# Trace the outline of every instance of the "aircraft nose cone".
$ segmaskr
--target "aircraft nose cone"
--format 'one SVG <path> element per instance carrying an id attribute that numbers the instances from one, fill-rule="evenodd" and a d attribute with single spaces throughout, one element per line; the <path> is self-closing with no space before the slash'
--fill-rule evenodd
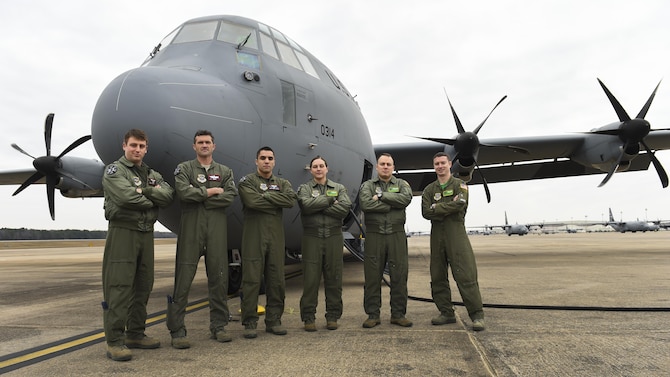
<path id="1" fill-rule="evenodd" d="M 98 100 L 93 114 L 92 127 L 93 143 L 99 156 L 107 163 L 118 158 L 125 133 L 132 128 L 142 129 L 148 136 L 148 146 L 147 163 L 155 165 L 160 161 L 153 160 L 166 156 L 159 153 L 167 153 L 170 158 L 179 162 L 192 157 L 192 134 L 198 129 L 207 129 L 220 136 L 227 135 L 219 144 L 219 149 L 235 153 L 244 148 L 244 141 L 234 139 L 239 135 L 251 135 L 251 129 L 261 123 L 257 112 L 250 103 L 248 96 L 234 86 L 218 77 L 197 71 L 153 66 L 155 67 L 142 67 L 125 72 L 112 81 L 103 92 Z M 188 145 L 188 155 L 175 152 L 174 143 Z M 115 144 L 109 140 L 119 140 Z"/>

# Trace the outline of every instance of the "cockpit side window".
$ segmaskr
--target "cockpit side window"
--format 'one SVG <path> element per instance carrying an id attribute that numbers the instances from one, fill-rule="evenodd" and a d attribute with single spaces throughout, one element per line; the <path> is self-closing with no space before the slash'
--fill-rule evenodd
<path id="1" fill-rule="evenodd" d="M 283 43 L 288 44 L 288 42 L 283 34 L 277 30 L 273 28 L 270 28 L 272 32 L 272 34 L 276 40 Z"/>
<path id="2" fill-rule="evenodd" d="M 303 70 L 292 48 L 286 44 L 282 43 L 278 41 L 277 46 L 280 52 L 281 60 L 285 63 L 299 70 Z"/>
<path id="3" fill-rule="evenodd" d="M 276 59 L 280 59 L 274 45 L 273 39 L 268 35 L 264 33 L 260 33 L 261 44 L 263 52 L 271 56 Z"/>
<path id="4" fill-rule="evenodd" d="M 173 41 L 173 44 L 199 41 L 212 40 L 218 24 L 218 21 L 214 21 L 198 22 L 197 23 L 185 24 Z"/>
<path id="5" fill-rule="evenodd" d="M 171 43 L 174 39 L 180 28 L 177 28 L 165 37 L 159 44 L 159 46 L 166 46 Z"/>
<path id="6" fill-rule="evenodd" d="M 294 51 L 298 59 L 302 65 L 305 71 L 306 72 L 316 78 L 319 78 L 317 72 L 311 63 L 308 57 L 301 52 L 300 52 L 296 50 Z"/>
<path id="7" fill-rule="evenodd" d="M 289 65 L 294 68 L 301 70 L 318 79 L 320 79 L 319 75 L 310 60 L 305 51 L 294 41 L 275 29 L 261 23 L 258 23 L 260 43 L 260 49 L 266 54 Z"/>
<path id="8" fill-rule="evenodd" d="M 222 22 L 217 38 L 219 40 L 253 49 L 258 50 L 258 43 L 256 30 L 252 28 L 245 26 L 226 22 Z"/>

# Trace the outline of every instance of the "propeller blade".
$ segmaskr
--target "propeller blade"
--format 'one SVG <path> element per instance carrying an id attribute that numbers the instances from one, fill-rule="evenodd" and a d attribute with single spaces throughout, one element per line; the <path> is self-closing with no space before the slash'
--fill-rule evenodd
<path id="1" fill-rule="evenodd" d="M 452 139 L 432 138 L 422 137 L 417 137 L 417 138 L 425 140 L 432 141 L 453 146 L 456 140 Z"/>
<path id="2" fill-rule="evenodd" d="M 659 82 L 649 98 L 637 116 L 637 118 L 639 118 L 644 119 L 651 104 L 655 96 L 657 90 L 662 80 Z"/>
<path id="3" fill-rule="evenodd" d="M 38 171 L 21 184 L 21 186 L 11 195 L 14 196 L 22 191 L 30 185 L 34 183 L 43 177 L 44 177 L 44 174 Z"/>
<path id="4" fill-rule="evenodd" d="M 16 150 L 23 154 L 32 158 L 35 159 L 35 157 L 31 155 L 18 146 L 17 144 L 13 143 L 10 145 Z"/>
<path id="5" fill-rule="evenodd" d="M 52 220 L 55 220 L 55 186 L 57 182 L 57 178 L 47 176 L 47 184 L 46 186 L 49 209 Z"/>
<path id="6" fill-rule="evenodd" d="M 668 176 L 666 172 L 660 162 L 655 155 L 643 140 L 641 142 L 644 147 L 645 147 L 646 151 L 650 154 L 651 160 L 655 167 L 659 177 L 662 183 L 663 188 L 667 187 L 669 183 Z"/>
<path id="7" fill-rule="evenodd" d="M 473 132 L 477 135 L 479 131 L 491 115 L 494 110 L 507 98 L 507 95 L 504 95 L 493 108 L 487 116 L 478 126 Z"/>
<path id="8" fill-rule="evenodd" d="M 61 177 L 66 177 L 85 186 L 90 188 L 90 186 L 70 173 L 61 169 L 62 165 L 60 159 L 65 155 L 82 144 L 91 139 L 91 135 L 87 135 L 80 138 L 72 143 L 56 157 L 51 155 L 51 147 L 54 113 L 49 113 L 45 119 L 44 133 L 46 152 L 46 156 L 42 156 L 37 158 L 31 155 L 14 143 L 12 147 L 23 154 L 33 158 L 33 165 L 37 171 L 24 182 L 21 185 L 12 195 L 16 195 L 32 184 L 46 176 L 46 190 L 49 209 L 52 220 L 55 220 L 55 191 Z"/>
<path id="9" fill-rule="evenodd" d="M 621 122 L 629 121 L 631 119 L 617 99 L 613 95 L 598 77 L 598 82 L 605 92 L 607 96 L 615 110 Z"/>
<path id="10" fill-rule="evenodd" d="M 482 180 L 482 183 L 484 187 L 486 196 L 487 198 L 487 202 L 490 203 L 491 199 L 491 197 L 487 182 L 479 166 L 475 160 L 475 165 L 478 172 Z"/>
<path id="11" fill-rule="evenodd" d="M 44 131 L 45 137 L 46 155 L 51 157 L 51 140 L 53 124 L 54 115 L 55 114 L 51 113 L 47 115 L 45 122 L 45 127 Z"/>
<path id="12" fill-rule="evenodd" d="M 617 129 L 607 130 L 597 130 L 584 132 L 580 132 L 580 133 L 587 134 L 596 134 L 603 135 L 618 136 L 622 133 L 621 132 L 617 127 Z"/>
<path id="13" fill-rule="evenodd" d="M 457 115 L 454 108 L 453 107 L 447 94 L 446 89 L 443 88 L 449 104 L 452 113 L 456 124 L 457 130 L 459 134 L 464 133 L 465 131 L 460 120 Z"/>
<path id="14" fill-rule="evenodd" d="M 618 158 L 616 164 L 614 164 L 606 176 L 603 180 L 598 186 L 598 187 L 602 187 L 603 186 L 607 183 L 614 173 L 620 164 L 626 149 L 628 145 L 627 141 L 624 145 Z"/>
<path id="15" fill-rule="evenodd" d="M 80 138 L 71 144 L 62 152 L 60 154 L 57 158 L 59 159 L 80 145 L 91 139 L 91 135 L 87 135 Z"/>

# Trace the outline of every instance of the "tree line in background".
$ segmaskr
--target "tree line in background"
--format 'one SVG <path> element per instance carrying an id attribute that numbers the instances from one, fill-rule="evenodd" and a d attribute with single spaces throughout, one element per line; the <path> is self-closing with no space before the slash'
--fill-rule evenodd
<path id="1" fill-rule="evenodd" d="M 97 230 L 78 230 L 74 229 L 56 230 L 43 230 L 22 228 L 18 229 L 0 228 L 0 240 L 40 240 L 63 239 L 105 239 L 106 237 L 107 231 Z M 154 232 L 154 238 L 176 238 L 175 234 L 171 232 Z"/>

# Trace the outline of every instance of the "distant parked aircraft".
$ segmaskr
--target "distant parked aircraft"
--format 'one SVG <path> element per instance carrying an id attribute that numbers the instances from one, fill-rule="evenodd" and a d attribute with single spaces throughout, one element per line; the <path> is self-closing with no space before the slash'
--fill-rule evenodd
<path id="1" fill-rule="evenodd" d="M 659 224 L 651 222 L 636 220 L 638 221 L 615 221 L 610 207 L 609 209 L 609 221 L 605 224 L 613 227 L 617 231 L 623 233 L 630 231 L 634 233 L 638 231 L 644 232 L 651 231 L 658 231 L 660 227 Z"/>
<path id="2" fill-rule="evenodd" d="M 510 236 L 514 234 L 521 236 L 529 233 L 529 226 L 521 224 L 516 224 L 510 225 L 508 221 L 507 215 L 505 210 L 505 225 L 495 226 L 488 226 L 488 229 L 492 229 L 498 227 L 504 229 L 507 235 Z"/>

